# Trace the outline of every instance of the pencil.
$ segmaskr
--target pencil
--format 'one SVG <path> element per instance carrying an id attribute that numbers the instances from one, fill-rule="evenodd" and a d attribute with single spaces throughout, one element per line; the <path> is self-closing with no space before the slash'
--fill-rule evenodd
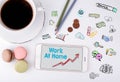
<path id="1" fill-rule="evenodd" d="M 67 0 L 63 10 L 59 19 L 57 23 L 55 31 L 56 31 L 59 26 L 64 15 L 67 8 L 70 1 L 71 0 Z"/>
<path id="2" fill-rule="evenodd" d="M 58 32 L 64 23 L 67 17 L 75 4 L 77 0 L 74 0 L 70 6 L 68 10 L 60 23 L 56 30 Z"/>

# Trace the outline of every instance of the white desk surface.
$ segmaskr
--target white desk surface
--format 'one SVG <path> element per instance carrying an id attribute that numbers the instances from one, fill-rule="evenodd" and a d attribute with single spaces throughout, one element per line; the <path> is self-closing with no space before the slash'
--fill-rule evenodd
<path id="1" fill-rule="evenodd" d="M 56 39 L 54 34 L 55 24 L 53 26 L 49 25 L 49 20 L 54 20 L 56 24 L 56 22 L 58 19 L 60 15 L 62 9 L 65 3 L 65 0 L 59 0 L 61 1 L 55 0 L 41 0 L 41 2 L 42 4 L 45 9 L 45 16 L 46 14 L 45 24 L 41 33 L 33 40 L 29 42 L 22 44 L 13 44 L 6 41 L 2 39 L 0 39 L 0 52 L 1 54 L 2 50 L 8 48 L 13 50 L 14 48 L 18 46 L 22 46 L 26 48 L 28 51 L 28 55 L 26 59 L 24 60 L 27 60 L 29 64 L 29 68 L 27 72 L 20 74 L 16 72 L 15 72 L 14 68 L 15 60 L 11 63 L 5 63 L 0 57 L 0 82 L 9 82 L 7 81 L 14 82 L 82 82 L 115 82 L 120 82 L 120 63 L 119 65 L 120 59 L 120 33 L 120 7 L 120 0 L 78 0 L 72 11 L 69 15 L 60 31 L 60 33 L 66 34 L 67 33 L 70 35 L 66 36 L 65 41 L 63 41 Z M 54 71 L 50 71 L 36 70 L 34 66 L 35 56 L 35 51 L 36 45 L 39 43 L 46 43 L 65 44 L 85 45 L 89 48 L 90 51 L 89 56 L 89 65 L 88 71 L 84 73 L 76 72 L 66 72 Z M 115 7 L 118 9 L 117 13 L 112 13 L 114 12 L 109 11 L 99 8 L 95 7 L 97 2 L 107 4 Z M 105 74 L 99 71 L 100 66 L 104 64 L 108 64 L 112 66 L 113 68 L 113 73 L 111 74 Z M 75 18 L 79 19 L 81 25 L 79 29 L 75 29 L 72 33 L 67 32 L 67 28 L 70 26 L 72 26 L 73 21 Z M 90 26 L 98 31 L 98 33 L 95 37 L 91 38 L 86 35 L 87 27 Z M 94 58 L 93 59 L 91 52 L 94 50 L 98 50 L 102 55 L 103 53 L 103 57 L 101 61 L 99 61 Z M 118 53 L 114 56 L 110 56 L 112 57 L 106 55 L 105 52 L 107 48 L 112 48 Z M 113 41 L 107 42 L 103 41 L 101 38 L 102 35 L 113 36 Z M 74 34 L 78 32 L 82 32 L 85 37 L 85 40 L 82 40 L 75 38 Z M 101 29 L 96 28 L 95 24 L 100 21 L 104 21 L 106 23 L 106 27 L 100 28 Z M 102 16 L 100 18 L 96 19 L 88 17 L 89 12 L 90 13 L 98 13 Z M 99 41 L 104 47 L 105 48 L 95 48 L 93 45 L 95 41 Z M 90 80 L 89 75 L 91 72 L 98 73 L 99 75 L 99 77 L 94 78 L 96 79 L 91 79 Z M 50 34 L 51 38 L 51 39 L 42 40 L 41 36 L 44 34 L 48 34 L 46 33 Z M 109 27 L 110 25 L 114 25 L 116 32 L 114 33 L 109 33 Z M 106 22 L 104 19 L 105 16 L 108 16 L 112 17 L 112 21 L 110 22 Z M 58 11 L 58 17 L 52 17 L 51 14 L 52 11 Z M 77 13 L 79 9 L 85 10 L 84 11 L 84 15 L 80 16 Z"/>

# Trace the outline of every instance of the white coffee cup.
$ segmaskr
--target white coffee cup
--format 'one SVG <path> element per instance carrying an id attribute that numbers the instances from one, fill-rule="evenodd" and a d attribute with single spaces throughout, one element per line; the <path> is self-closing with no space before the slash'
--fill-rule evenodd
<path id="1" fill-rule="evenodd" d="M 14 43 L 22 43 L 22 42 L 26 42 L 26 41 L 32 40 L 35 36 L 38 35 L 38 34 L 41 30 L 43 26 L 43 23 L 44 23 L 44 9 L 42 8 L 41 3 L 39 2 L 39 0 L 2 0 L 0 1 L 0 15 L 1 17 L 0 17 L 0 35 L 3 38 L 11 42 L 14 42 Z M 24 15 L 24 17 L 19 17 L 17 15 L 15 16 L 15 15 L 10 15 L 9 12 L 5 13 L 5 10 L 6 8 L 5 7 L 6 5 L 8 5 L 8 9 L 9 9 L 9 3 L 10 3 L 10 8 L 12 4 L 13 8 L 16 8 L 17 9 L 18 6 L 16 5 L 14 6 L 14 4 L 16 4 L 17 3 L 19 5 L 19 3 L 22 3 L 20 5 L 23 4 L 20 8 L 23 7 L 24 10 L 26 11 L 25 13 L 27 13 L 27 10 L 24 9 L 26 8 L 26 5 L 25 5 L 25 8 L 23 6 L 24 6 L 24 2 L 26 4 L 27 3 L 27 9 L 28 9 L 28 5 L 30 10 L 30 12 L 28 11 L 29 13 L 28 14 L 30 14 L 30 16 L 28 17 L 28 19 L 27 18 L 28 15 L 27 14 L 23 14 Z M 20 12 L 20 16 L 23 16 L 21 14 L 25 12 L 21 9 L 21 11 L 23 11 L 23 12 L 20 12 L 20 9 L 18 8 L 18 10 L 17 11 Z M 13 14 L 16 14 L 14 13 L 14 9 L 11 8 L 10 10 L 12 11 L 13 10 Z M 26 22 L 26 24 L 24 24 L 25 20 L 28 20 L 29 19 L 29 21 L 28 22 Z M 20 21 L 20 24 L 19 24 L 19 22 L 16 23 L 13 23 L 16 22 L 16 20 Z M 23 20 L 18 20 L 17 17 L 22 19 L 23 18 Z M 23 25 L 22 25 L 22 22 L 23 22 Z M 20 27 L 20 24 L 21 24 L 21 27 Z M 9 15 L 11 16 L 10 18 Z M 4 15 L 6 15 L 5 17 Z M 8 18 L 6 18 L 8 16 Z M 15 20 L 13 20 L 15 18 Z M 12 21 L 14 21 L 14 22 L 12 22 Z M 14 25 L 12 26 L 12 24 Z M 20 27 L 19 29 L 18 27 Z M 19 13 L 16 13 L 19 14 Z M 5 21 L 8 21 L 8 22 Z M 12 17 L 13 16 L 13 18 Z M 24 20 L 24 19 L 26 19 Z M 9 23 L 7 24 L 7 23 Z M 15 26 L 15 25 L 17 25 Z M 13 27 L 15 27 L 13 28 Z M 15 6 L 16 6 L 16 7 Z M 5 14 L 4 13 L 5 13 Z M 7 15 L 6 14 L 7 14 Z M 26 16 L 25 15 L 26 15 Z M 26 17 L 26 18 L 25 18 Z M 11 18 L 11 19 L 10 19 Z M 10 20 L 9 19 L 10 19 Z M 9 21 L 8 21 L 9 20 Z M 12 20 L 12 21 L 11 20 Z M 12 23 L 11 22 L 12 22 Z M 14 29 L 15 28 L 15 29 Z"/>
<path id="2" fill-rule="evenodd" d="M 32 0 L 4 0 L 4 1 L 1 6 L 1 17 L 0 21 L 2 22 L 0 22 L 3 26 L 13 30 L 18 30 L 18 29 L 20 30 L 24 28 L 28 27 L 32 24 L 34 20 L 36 15 L 36 11 L 34 3 Z M 26 14 L 30 14 L 31 16 L 30 15 L 28 19 L 27 18 L 28 15 Z M 25 15 L 27 16 L 22 17 L 24 16 L 21 15 Z M 24 24 L 23 23 L 25 22 L 27 23 L 25 24 Z M 14 24 L 16 23 L 20 23 L 18 24 Z M 19 24 L 23 24 L 22 26 Z M 20 8 L 15 8 L 18 7 Z M 23 18 L 23 20 L 21 19 Z M 22 23 L 22 21 L 24 22 Z M 22 7 L 19 7 L 20 6 Z M 20 11 L 22 12 L 19 12 Z M 25 20 L 26 20 L 28 20 L 26 21 Z M 27 21 L 30 21 L 28 22 Z M 11 23 L 13 24 L 10 24 Z"/>

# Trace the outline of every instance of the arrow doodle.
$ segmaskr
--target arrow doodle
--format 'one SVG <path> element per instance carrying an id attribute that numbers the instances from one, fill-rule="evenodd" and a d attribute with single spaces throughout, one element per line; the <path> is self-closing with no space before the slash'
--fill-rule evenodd
<path id="1" fill-rule="evenodd" d="M 55 67 L 61 65 L 63 66 L 69 62 L 73 62 L 72 63 L 78 58 L 79 58 L 79 54 L 75 54 L 75 58 L 73 59 L 70 58 L 65 61 L 66 62 L 61 62 L 52 66 L 53 67 Z"/>

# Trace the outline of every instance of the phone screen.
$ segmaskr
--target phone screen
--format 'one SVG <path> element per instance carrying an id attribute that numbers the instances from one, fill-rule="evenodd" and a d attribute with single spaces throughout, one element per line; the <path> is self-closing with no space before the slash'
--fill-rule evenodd
<path id="1" fill-rule="evenodd" d="M 82 67 L 83 55 L 83 49 L 82 47 L 78 47 L 74 46 L 75 47 L 71 46 L 73 47 L 69 46 L 62 46 L 56 45 L 58 46 L 54 45 L 56 46 L 52 45 L 45 45 L 45 44 L 41 46 L 41 49 L 39 54 L 37 55 L 40 55 L 40 67 L 41 69 L 56 70 L 60 70 L 75 71 L 82 71 Z"/>

